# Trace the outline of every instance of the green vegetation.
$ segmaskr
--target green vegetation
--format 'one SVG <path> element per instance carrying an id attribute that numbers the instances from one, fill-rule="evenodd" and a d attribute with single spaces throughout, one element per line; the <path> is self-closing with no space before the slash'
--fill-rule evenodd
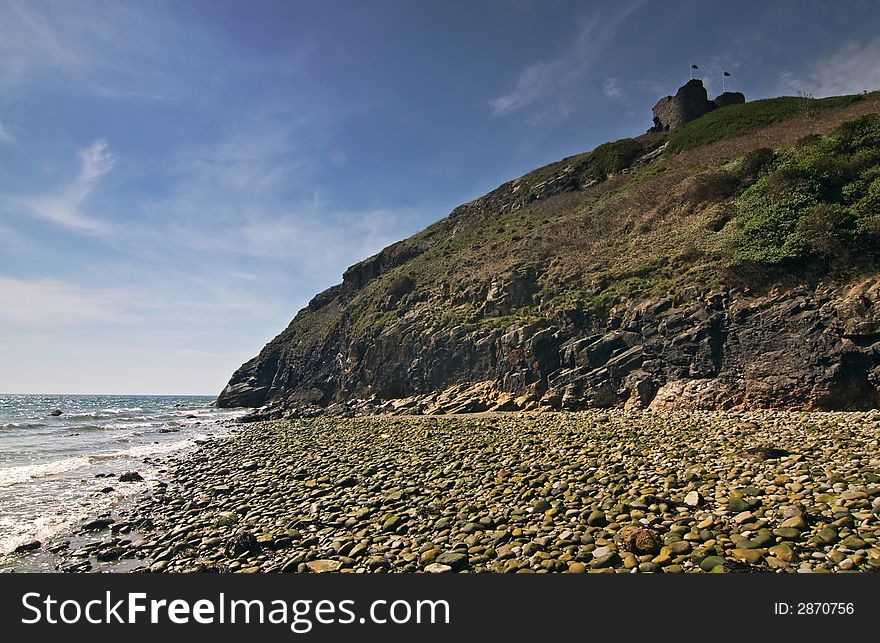
<path id="1" fill-rule="evenodd" d="M 747 263 L 769 265 L 797 262 L 815 257 L 830 258 L 842 261 L 851 253 L 869 253 L 876 250 L 880 232 L 880 115 L 870 114 L 846 123 L 827 136 L 811 135 L 800 140 L 797 145 L 779 151 L 765 173 L 738 198 L 736 221 L 741 227 L 734 259 L 735 264 Z"/>
<path id="2" fill-rule="evenodd" d="M 711 112 L 687 124 L 671 136 L 667 153 L 679 153 L 718 141 L 732 138 L 762 127 L 803 115 L 816 116 L 830 109 L 846 106 L 863 99 L 863 94 L 817 99 L 802 97 L 781 97 L 728 106 Z"/>
<path id="3" fill-rule="evenodd" d="M 645 145 L 636 139 L 627 138 L 599 145 L 583 159 L 579 172 L 582 177 L 599 181 L 603 180 L 609 175 L 630 166 L 634 160 L 644 153 Z"/>

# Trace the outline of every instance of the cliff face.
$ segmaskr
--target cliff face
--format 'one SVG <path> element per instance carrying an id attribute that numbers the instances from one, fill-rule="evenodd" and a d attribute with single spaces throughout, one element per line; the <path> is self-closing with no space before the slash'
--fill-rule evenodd
<path id="1" fill-rule="evenodd" d="M 544 408 L 569 409 L 626 405 L 631 408 L 762 408 L 859 409 L 876 408 L 880 402 L 880 278 L 870 278 L 847 287 L 799 288 L 757 296 L 734 290 L 712 292 L 678 302 L 669 297 L 645 299 L 620 308 L 602 322 L 573 330 L 542 324 L 517 325 L 503 330 L 426 329 L 415 319 L 390 329 L 368 344 L 337 335 L 316 353 L 298 358 L 284 358 L 283 349 L 248 362 L 234 376 L 220 398 L 226 406 L 258 406 L 282 399 L 287 407 L 354 401 L 349 407 L 383 411 L 458 412 Z"/>
<path id="2" fill-rule="evenodd" d="M 235 373 L 217 401 L 222 406 L 263 406 L 267 417 L 327 411 L 432 413 L 625 406 L 632 408 L 767 408 L 862 409 L 880 406 L 880 272 L 876 269 L 880 208 L 870 199 L 880 168 L 880 98 L 870 97 L 831 105 L 823 113 L 794 111 L 787 120 L 674 156 L 665 155 L 666 133 L 618 141 L 533 172 L 459 208 L 426 230 L 346 270 L 342 283 L 316 296 L 278 337 Z M 851 157 L 860 159 L 843 177 L 829 171 Z M 725 108 L 735 120 L 738 105 Z"/>

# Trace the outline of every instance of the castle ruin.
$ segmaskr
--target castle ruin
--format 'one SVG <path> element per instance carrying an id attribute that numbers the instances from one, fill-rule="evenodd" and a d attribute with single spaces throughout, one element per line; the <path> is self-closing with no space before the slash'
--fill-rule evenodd
<path id="1" fill-rule="evenodd" d="M 667 96 L 659 100 L 652 109 L 654 126 L 648 131 L 655 132 L 672 131 L 697 118 L 715 109 L 731 105 L 745 103 L 745 96 L 739 92 L 724 92 L 713 100 L 708 100 L 707 92 L 700 79 L 692 79 L 678 89 L 675 96 Z"/>

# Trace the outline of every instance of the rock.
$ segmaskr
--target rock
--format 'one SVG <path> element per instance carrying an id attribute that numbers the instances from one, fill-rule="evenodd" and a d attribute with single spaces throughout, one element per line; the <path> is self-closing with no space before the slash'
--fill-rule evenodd
<path id="1" fill-rule="evenodd" d="M 834 544 L 839 540 L 839 536 L 837 532 L 831 527 L 826 527 L 818 533 L 818 537 L 823 543 L 830 544 Z"/>
<path id="2" fill-rule="evenodd" d="M 759 563 L 763 557 L 763 552 L 758 549 L 733 549 L 730 555 L 735 559 L 745 561 L 752 565 Z"/>
<path id="3" fill-rule="evenodd" d="M 720 556 L 708 556 L 701 561 L 699 566 L 703 571 L 710 572 L 715 568 L 721 565 L 725 562 L 725 558 Z"/>
<path id="4" fill-rule="evenodd" d="M 800 534 L 799 530 L 792 528 L 780 528 L 773 531 L 773 534 L 785 540 L 795 540 L 800 538 Z"/>
<path id="5" fill-rule="evenodd" d="M 625 552 L 632 552 L 638 554 L 655 554 L 659 552 L 661 545 L 660 537 L 655 530 L 628 525 L 622 528 L 618 533 L 615 540 L 619 549 Z"/>
<path id="6" fill-rule="evenodd" d="M 747 512 L 753 505 L 746 500 L 741 498 L 731 498 L 728 502 L 728 509 L 732 512 L 737 514 Z"/>
<path id="7" fill-rule="evenodd" d="M 53 409 L 48 414 L 49 416 L 58 417 L 56 416 L 60 416 L 64 413 L 59 409 Z"/>
<path id="8" fill-rule="evenodd" d="M 229 511 L 225 511 L 218 513 L 215 522 L 216 526 L 228 526 L 236 524 L 239 520 L 239 516 L 235 512 Z"/>
<path id="9" fill-rule="evenodd" d="M 748 511 L 744 511 L 737 514 L 733 519 L 734 522 L 739 525 L 745 524 L 751 522 L 755 520 L 755 517 L 752 512 Z"/>
<path id="10" fill-rule="evenodd" d="M 439 555 L 436 559 L 437 564 L 449 566 L 453 571 L 458 572 L 467 568 L 469 564 L 469 556 L 465 553 L 457 551 L 453 551 L 451 552 L 445 552 Z"/>
<path id="11" fill-rule="evenodd" d="M 797 562 L 798 558 L 793 549 L 787 544 L 779 544 L 769 548 L 769 553 L 773 556 L 787 563 Z"/>
<path id="12" fill-rule="evenodd" d="M 749 447 L 744 450 L 744 453 L 751 458 L 762 461 L 782 458 L 790 454 L 787 450 L 781 449 L 764 445 L 759 445 L 757 446 Z"/>
<path id="13" fill-rule="evenodd" d="M 782 522 L 780 526 L 782 528 L 791 528 L 800 531 L 807 529 L 808 526 L 802 514 L 799 514 L 786 519 Z"/>
<path id="14" fill-rule="evenodd" d="M 452 572 L 453 568 L 449 565 L 436 563 L 432 563 L 425 566 L 424 571 L 428 573 L 445 573 Z"/>
<path id="15" fill-rule="evenodd" d="M 857 550 L 867 547 L 867 543 L 865 540 L 854 534 L 845 537 L 840 544 L 848 549 Z"/>
<path id="16" fill-rule="evenodd" d="M 383 532 L 393 532 L 397 530 L 401 525 L 403 523 L 403 519 L 397 515 L 393 514 L 388 516 L 387 516 L 382 525 L 381 528 Z"/>
<path id="17" fill-rule="evenodd" d="M 537 513 L 543 513 L 551 508 L 551 504 L 544 498 L 536 499 L 532 504 L 532 509 Z"/>
<path id="18" fill-rule="evenodd" d="M 83 524 L 81 528 L 84 531 L 96 531 L 106 529 L 116 522 L 111 518 L 96 518 Z"/>
<path id="19" fill-rule="evenodd" d="M 260 547 L 257 539 L 254 534 L 248 531 L 242 530 L 237 533 L 228 541 L 226 549 L 226 555 L 233 558 L 237 557 L 245 553 L 255 553 L 259 551 Z"/>
<path id="20" fill-rule="evenodd" d="M 684 505 L 691 507 L 696 507 L 703 503 L 703 499 L 701 495 L 698 491 L 694 490 L 687 493 L 684 498 Z"/>
<path id="21" fill-rule="evenodd" d="M 598 557 L 594 557 L 593 561 L 590 564 L 591 568 L 598 569 L 609 567 L 613 566 L 620 562 L 620 561 L 617 551 L 609 551 Z"/>
<path id="22" fill-rule="evenodd" d="M 317 573 L 337 572 L 342 567 L 342 563 L 336 560 L 322 559 L 311 561 L 306 563 L 306 565 L 310 571 Z"/>
<path id="23" fill-rule="evenodd" d="M 32 540 L 19 545 L 14 549 L 14 553 L 24 553 L 34 551 L 39 549 L 42 547 L 42 543 L 37 540 Z"/>
<path id="24" fill-rule="evenodd" d="M 594 527 L 605 527 L 608 523 L 606 516 L 603 512 L 598 511 L 594 511 L 587 517 L 587 525 Z"/>
<path id="25" fill-rule="evenodd" d="M 746 561 L 738 560 L 725 560 L 719 568 L 724 573 L 760 573 L 764 571 L 762 568 L 751 564 Z M 713 571 L 719 570 L 716 568 Z"/>
<path id="26" fill-rule="evenodd" d="M 124 473 L 119 476 L 119 481 L 124 483 L 135 482 L 139 482 L 145 480 L 138 472 L 134 471 L 130 471 Z"/>

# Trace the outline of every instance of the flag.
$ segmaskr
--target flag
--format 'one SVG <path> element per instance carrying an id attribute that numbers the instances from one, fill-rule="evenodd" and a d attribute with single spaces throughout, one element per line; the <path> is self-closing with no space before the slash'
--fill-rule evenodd
<path id="1" fill-rule="evenodd" d="M 730 75 L 730 73 L 726 71 L 722 71 L 722 75 L 726 77 L 729 77 Z"/>

